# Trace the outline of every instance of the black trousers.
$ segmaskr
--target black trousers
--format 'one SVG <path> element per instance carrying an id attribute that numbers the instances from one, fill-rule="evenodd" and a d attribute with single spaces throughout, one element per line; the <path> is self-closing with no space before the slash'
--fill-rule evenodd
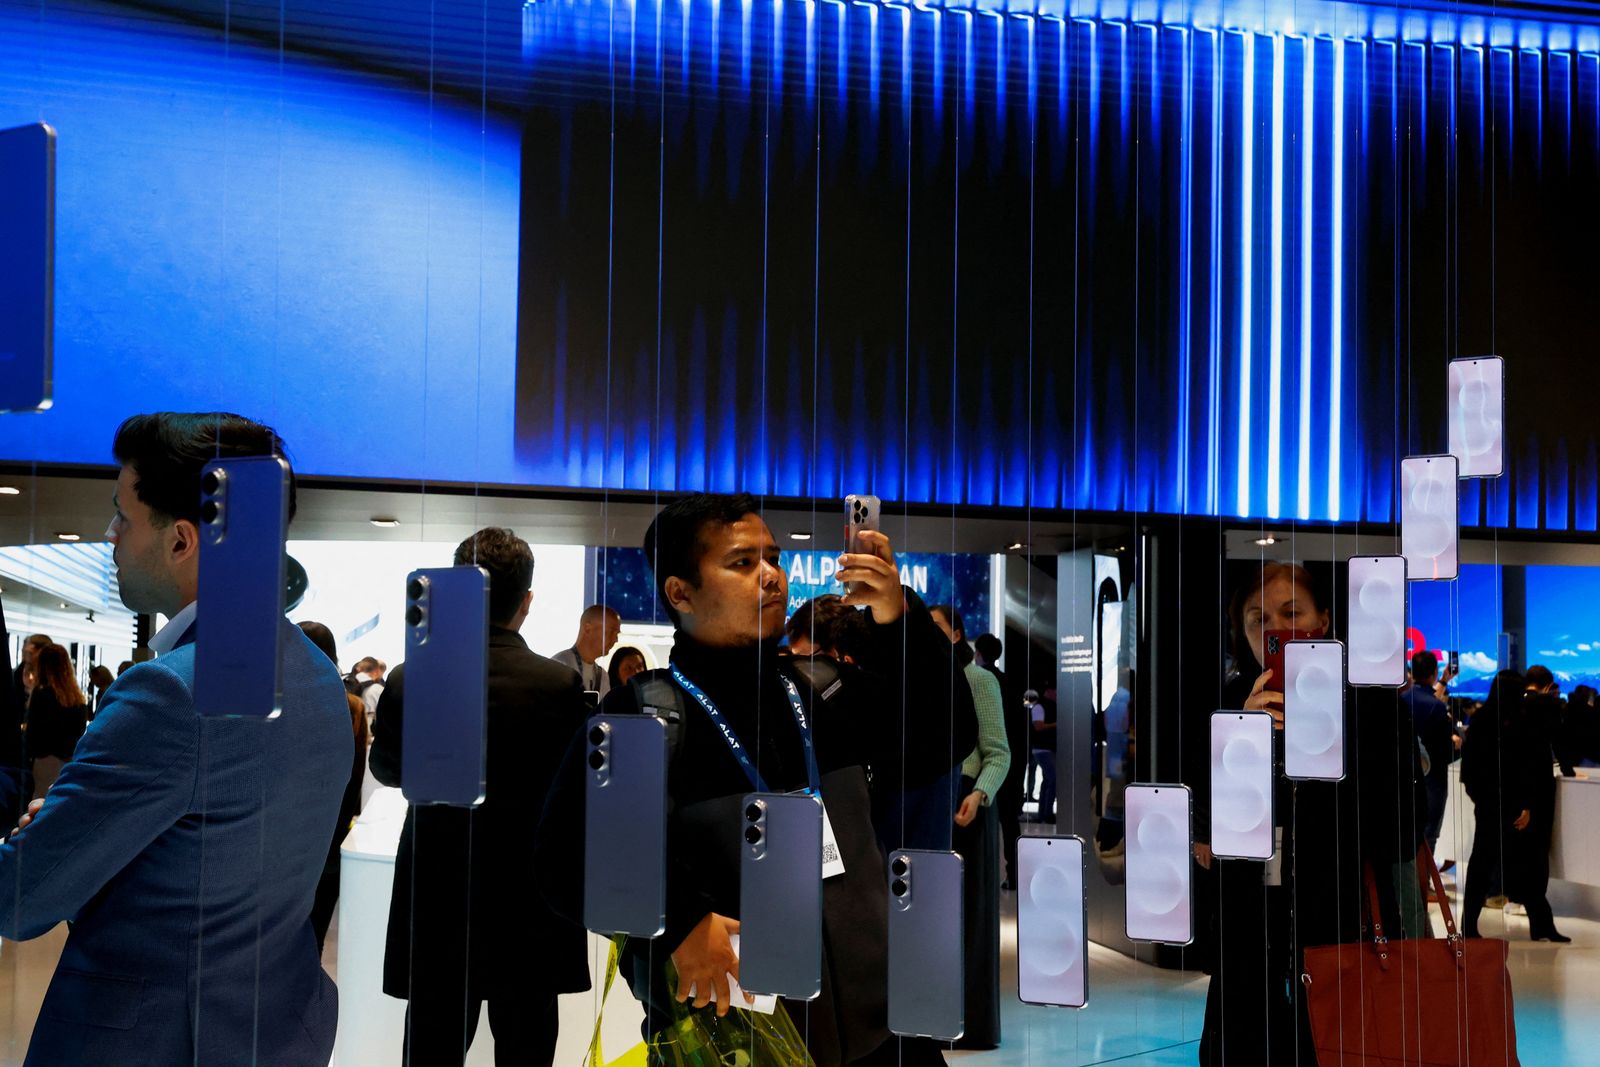
<path id="1" fill-rule="evenodd" d="M 403 1067 L 460 1067 L 475 1036 L 484 1000 L 476 998 L 430 997 L 411 1000 L 407 1010 Z M 499 996 L 488 1000 L 489 1022 L 495 1044 L 496 1067 L 548 1067 L 553 1063 L 558 1031 L 557 994 L 551 993 Z"/>

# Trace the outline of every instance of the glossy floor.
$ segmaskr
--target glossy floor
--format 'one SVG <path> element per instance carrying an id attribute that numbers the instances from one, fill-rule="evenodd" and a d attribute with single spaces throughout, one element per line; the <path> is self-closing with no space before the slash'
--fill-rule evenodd
<path id="1" fill-rule="evenodd" d="M 1113 1063 L 1130 1067 L 1174 1067 L 1195 1063 L 1207 979 L 1203 976 L 1162 970 L 1099 947 L 1092 948 L 1090 1006 L 1081 1011 L 1026 1006 L 1015 999 L 1015 925 L 1008 913 L 1003 940 L 1004 1011 L 1002 1047 L 996 1051 L 951 1053 L 950 1062 L 961 1067 L 1056 1067 Z M 1488 910 L 1481 925 L 1485 936 L 1509 936 L 1521 1062 L 1526 1065 L 1600 1064 L 1600 1002 L 1593 991 L 1600 988 L 1600 922 L 1557 917 L 1574 941 L 1562 946 L 1527 941 L 1527 919 Z M 0 1067 L 21 1065 L 34 1021 L 66 934 L 63 926 L 32 942 L 0 944 Z M 336 936 L 330 936 L 327 966 L 337 975 Z M 483 1049 L 474 1048 L 473 1062 L 488 1062 Z M 482 1028 L 478 1045 L 487 1044 L 488 1030 Z"/>

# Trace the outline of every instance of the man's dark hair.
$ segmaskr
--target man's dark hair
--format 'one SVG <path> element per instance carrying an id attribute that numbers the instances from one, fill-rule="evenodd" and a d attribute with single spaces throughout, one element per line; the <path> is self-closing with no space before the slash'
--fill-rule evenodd
<path id="1" fill-rule="evenodd" d="M 477 532 L 462 542 L 455 551 L 454 562 L 457 566 L 474 564 L 483 567 L 489 576 L 489 618 L 492 623 L 503 626 L 508 624 L 516 614 L 531 585 L 534 568 L 534 557 L 528 544 L 508 528 L 488 527 Z"/>
<path id="2" fill-rule="evenodd" d="M 1554 676 L 1548 667 L 1541 665 L 1532 665 L 1527 671 L 1524 677 L 1525 686 L 1530 689 L 1545 689 L 1555 682 Z"/>
<path id="3" fill-rule="evenodd" d="M 180 519 L 200 523 L 201 471 L 212 460 L 264 456 L 286 457 L 283 440 L 269 427 L 233 413 L 158 412 L 130 417 L 121 424 L 115 434 L 112 450 L 117 462 L 132 468 L 137 499 L 151 508 L 158 526 Z M 296 508 L 295 478 L 291 467 L 289 475 L 289 518 L 293 519 Z"/>
<path id="4" fill-rule="evenodd" d="M 1003 651 L 1003 644 L 997 636 L 991 633 L 980 634 L 972 643 L 976 652 L 988 666 L 995 666 Z"/>
<path id="5" fill-rule="evenodd" d="M 643 546 L 651 569 L 658 598 L 674 625 L 680 625 L 678 613 L 669 605 L 664 586 L 668 578 L 677 577 L 697 589 L 700 583 L 700 564 L 705 552 L 704 529 L 710 525 L 729 525 L 751 514 L 759 514 L 759 503 L 749 494 L 718 494 L 700 493 L 687 496 L 671 503 L 655 517 L 646 533 Z"/>
<path id="6" fill-rule="evenodd" d="M 1418 684 L 1429 684 L 1437 677 L 1438 669 L 1438 659 L 1430 650 L 1419 650 L 1413 656 L 1411 662 L 1411 669 L 1414 682 Z"/>
<path id="7" fill-rule="evenodd" d="M 807 601 L 786 621 L 785 632 L 791 641 L 797 637 L 807 637 L 825 651 L 859 662 L 866 654 L 866 646 L 870 638 L 869 625 L 861 611 L 843 603 L 842 598 L 834 594 L 825 594 Z"/>
<path id="8" fill-rule="evenodd" d="M 298 624 L 300 629 L 305 633 L 308 639 L 334 663 L 338 663 L 337 647 L 334 635 L 326 625 L 316 621 L 305 621 Z"/>

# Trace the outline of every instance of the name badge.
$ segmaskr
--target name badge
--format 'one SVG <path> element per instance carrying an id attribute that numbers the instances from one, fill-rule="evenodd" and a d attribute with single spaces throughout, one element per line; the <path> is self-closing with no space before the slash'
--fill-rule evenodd
<path id="1" fill-rule="evenodd" d="M 823 810 L 822 857 L 822 876 L 825 880 L 845 874 L 845 866 L 825 804 Z"/>

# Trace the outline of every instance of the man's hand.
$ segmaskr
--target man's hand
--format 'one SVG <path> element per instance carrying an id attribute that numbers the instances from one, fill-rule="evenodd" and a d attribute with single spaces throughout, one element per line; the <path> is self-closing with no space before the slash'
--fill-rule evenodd
<path id="1" fill-rule="evenodd" d="M 731 1005 L 728 975 L 738 978 L 739 964 L 731 943 L 731 936 L 740 930 L 740 922 L 714 913 L 708 913 L 693 929 L 671 955 L 678 973 L 677 1002 L 688 1001 L 690 988 L 695 990 L 694 1009 L 703 1008 L 715 1000 L 717 1016 L 725 1016 Z"/>
<path id="2" fill-rule="evenodd" d="M 1531 824 L 1531 812 L 1525 808 L 1513 822 L 1514 828 L 1519 831 L 1526 829 Z"/>
<path id="3" fill-rule="evenodd" d="M 836 577 L 841 582 L 856 583 L 853 592 L 843 597 L 843 603 L 872 609 L 874 621 L 879 624 L 892 623 L 902 616 L 905 606 L 899 572 L 895 565 L 892 548 L 887 536 L 878 531 L 864 531 L 859 535 L 861 544 L 868 552 L 842 554 Z"/>
<path id="4" fill-rule="evenodd" d="M 38 809 L 45 807 L 45 798 L 41 797 L 36 800 L 30 802 L 20 819 L 16 823 L 16 829 L 12 830 L 8 837 L 15 837 L 25 829 L 30 822 L 34 821 L 34 816 L 38 816 Z"/>
<path id="5" fill-rule="evenodd" d="M 954 817 L 954 821 L 957 826 L 965 827 L 971 824 L 977 816 L 985 796 L 982 790 L 974 790 L 963 799 Z"/>

